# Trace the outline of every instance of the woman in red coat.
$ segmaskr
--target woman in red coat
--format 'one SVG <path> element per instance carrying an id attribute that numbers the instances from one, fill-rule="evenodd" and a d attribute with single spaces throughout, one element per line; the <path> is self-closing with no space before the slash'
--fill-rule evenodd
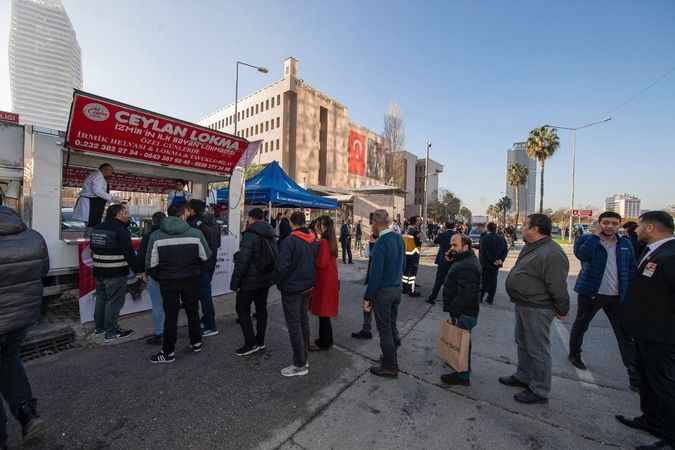
<path id="1" fill-rule="evenodd" d="M 338 315 L 339 285 L 337 265 L 338 246 L 333 221 L 328 215 L 320 217 L 317 221 L 317 231 L 320 236 L 320 245 L 315 262 L 316 272 L 316 280 L 311 302 L 310 311 L 319 318 L 319 338 L 314 342 L 319 350 L 328 350 L 333 344 L 332 328 L 330 318 Z"/>

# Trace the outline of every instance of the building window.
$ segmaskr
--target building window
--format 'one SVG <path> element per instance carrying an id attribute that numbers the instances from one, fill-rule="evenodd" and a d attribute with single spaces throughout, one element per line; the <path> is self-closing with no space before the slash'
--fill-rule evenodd
<path id="1" fill-rule="evenodd" d="M 280 117 L 277 117 L 276 120 L 276 125 L 278 129 L 280 126 Z"/>
<path id="2" fill-rule="evenodd" d="M 273 96 L 271 99 L 271 108 L 274 108 L 274 103 L 275 99 Z"/>
<path id="3" fill-rule="evenodd" d="M 259 106 L 257 103 L 255 106 L 255 113 L 258 114 L 259 110 Z"/>
<path id="4" fill-rule="evenodd" d="M 265 150 L 264 150 L 266 154 L 268 151 L 268 142 L 265 142 L 265 146 L 264 144 Z"/>
<path id="5" fill-rule="evenodd" d="M 280 105 L 280 95 L 281 94 L 277 95 L 277 105 Z"/>
<path id="6" fill-rule="evenodd" d="M 256 124 L 255 127 L 255 134 L 258 134 L 258 124 Z"/>
<path id="7" fill-rule="evenodd" d="M 266 106 L 265 110 L 268 110 L 269 108 L 269 100 L 270 99 L 266 100 L 265 104 Z"/>
<path id="8" fill-rule="evenodd" d="M 261 102 L 260 105 L 260 111 L 263 112 L 264 110 L 264 102 Z"/>
<path id="9" fill-rule="evenodd" d="M 276 150 L 280 150 L 280 141 L 278 138 L 276 141 Z"/>
<path id="10" fill-rule="evenodd" d="M 268 131 L 269 129 L 269 121 L 266 121 L 265 124 L 265 131 Z"/>
<path id="11" fill-rule="evenodd" d="M 270 129 L 273 130 L 274 128 L 274 120 L 273 118 L 270 122 Z"/>

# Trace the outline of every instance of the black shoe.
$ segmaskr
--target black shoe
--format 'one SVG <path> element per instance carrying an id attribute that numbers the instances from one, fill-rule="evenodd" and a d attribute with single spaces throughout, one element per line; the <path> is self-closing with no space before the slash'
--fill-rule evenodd
<path id="1" fill-rule="evenodd" d="M 493 305 L 494 303 L 494 299 L 487 299 L 486 302 L 489 305 Z"/>
<path id="2" fill-rule="evenodd" d="M 161 351 L 151 357 L 150 359 L 151 363 L 156 364 L 164 364 L 171 363 L 175 362 L 175 352 L 169 353 L 171 354 L 166 354 L 162 351 Z"/>
<path id="3" fill-rule="evenodd" d="M 408 296 L 415 298 L 422 296 L 420 295 L 422 294 L 418 291 L 414 291 L 416 292 L 409 293 Z"/>
<path id="4" fill-rule="evenodd" d="M 426 300 L 426 304 L 427 303 L 431 305 L 435 305 L 436 304 L 436 300 L 430 298 Z"/>
<path id="5" fill-rule="evenodd" d="M 238 356 L 242 357 L 251 355 L 259 351 L 260 347 L 253 345 L 255 346 L 250 346 L 244 345 L 244 346 L 240 348 L 235 351 L 235 355 Z"/>
<path id="6" fill-rule="evenodd" d="M 663 438 L 663 433 L 660 429 L 649 423 L 644 415 L 633 418 L 629 418 L 622 415 L 615 415 L 616 420 L 622 424 L 630 428 L 646 432 L 657 438 Z"/>
<path id="7" fill-rule="evenodd" d="M 321 342 L 320 339 L 316 339 L 314 342 L 317 347 L 320 351 L 324 351 L 329 350 L 332 346 L 333 344 L 326 345 Z"/>
<path id="8" fill-rule="evenodd" d="M 161 335 L 154 335 L 152 336 L 146 340 L 146 344 L 151 345 L 161 345 L 163 340 L 163 336 Z"/>
<path id="9" fill-rule="evenodd" d="M 111 335 L 106 335 L 105 340 L 104 338 L 104 343 L 111 343 L 119 339 L 121 339 L 129 336 L 133 334 L 134 332 L 133 330 L 129 329 L 118 329 L 116 332 Z"/>
<path id="10" fill-rule="evenodd" d="M 456 373 L 445 374 L 441 376 L 442 382 L 449 385 L 455 385 L 470 386 L 470 380 L 462 378 Z"/>
<path id="11" fill-rule="evenodd" d="M 572 365 L 576 368 L 580 370 L 587 370 L 586 366 L 581 358 L 581 354 L 579 353 L 571 353 L 568 355 L 568 359 Z"/>
<path id="12" fill-rule="evenodd" d="M 637 445 L 636 450 L 658 450 L 656 449 L 665 450 L 673 450 L 675 449 L 675 445 L 662 440 L 648 445 L 638 446 Z"/>
<path id="13" fill-rule="evenodd" d="M 548 399 L 540 396 L 528 389 L 514 395 L 514 400 L 520 403 L 527 404 L 544 404 L 548 403 Z"/>
<path id="14" fill-rule="evenodd" d="M 194 344 L 190 344 L 190 346 L 191 350 L 195 353 L 198 353 L 202 351 L 203 347 L 203 343 L 202 342 L 198 342 Z"/>
<path id="15" fill-rule="evenodd" d="M 353 332 L 350 337 L 357 339 L 371 339 L 373 338 L 372 333 L 367 331 L 362 330 L 354 334 Z"/>
<path id="16" fill-rule="evenodd" d="M 19 421 L 22 427 L 22 443 L 28 445 L 33 444 L 42 439 L 43 436 L 46 430 L 46 425 L 42 419 L 41 420 L 36 410 L 37 400 L 34 399 L 29 402 L 23 404 L 19 407 L 18 416 Z"/>
<path id="17" fill-rule="evenodd" d="M 504 385 L 512 387 L 516 387 L 529 388 L 529 385 L 521 381 L 514 376 L 512 375 L 513 376 L 503 377 L 499 377 L 499 382 Z"/>
<path id="18" fill-rule="evenodd" d="M 370 372 L 374 375 L 381 377 L 390 378 L 397 378 L 398 376 L 398 369 L 393 369 L 385 368 L 380 365 L 381 366 L 374 366 L 370 368 Z"/>

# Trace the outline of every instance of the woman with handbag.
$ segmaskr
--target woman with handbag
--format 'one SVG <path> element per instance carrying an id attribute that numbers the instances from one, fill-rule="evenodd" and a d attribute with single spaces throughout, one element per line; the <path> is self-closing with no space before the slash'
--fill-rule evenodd
<path id="1" fill-rule="evenodd" d="M 310 305 L 310 312 L 319 317 L 319 338 L 315 341 L 316 347 L 310 345 L 310 350 L 328 350 L 333 344 L 331 317 L 337 316 L 339 299 L 339 284 L 337 264 L 338 249 L 336 235 L 333 221 L 329 216 L 325 215 L 317 219 L 316 230 L 320 236 L 320 245 L 315 262 L 316 272 L 316 280 Z"/>

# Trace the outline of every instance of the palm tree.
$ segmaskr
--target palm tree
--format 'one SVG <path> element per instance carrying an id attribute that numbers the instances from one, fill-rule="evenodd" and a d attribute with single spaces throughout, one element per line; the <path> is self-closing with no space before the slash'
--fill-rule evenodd
<path id="1" fill-rule="evenodd" d="M 495 217 L 497 213 L 495 205 L 491 205 L 493 204 L 489 205 L 486 211 L 489 221 L 490 220 Z"/>
<path id="2" fill-rule="evenodd" d="M 506 226 L 506 217 L 509 210 L 511 209 L 512 205 L 511 199 L 507 195 L 498 200 L 496 207 L 500 217 L 502 218 L 502 225 Z"/>
<path id="3" fill-rule="evenodd" d="M 527 153 L 529 157 L 538 161 L 540 166 L 541 175 L 540 194 L 540 200 L 539 213 L 543 213 L 544 181 L 544 172 L 545 160 L 551 157 L 559 147 L 559 139 L 555 129 L 543 126 L 531 130 L 528 137 L 526 148 Z"/>
<path id="4" fill-rule="evenodd" d="M 509 166 L 507 173 L 507 183 L 514 189 L 515 195 L 515 209 L 516 207 L 515 225 L 517 228 L 519 221 L 520 204 L 519 201 L 520 186 L 525 184 L 529 175 L 529 169 L 520 163 L 515 162 Z"/>

